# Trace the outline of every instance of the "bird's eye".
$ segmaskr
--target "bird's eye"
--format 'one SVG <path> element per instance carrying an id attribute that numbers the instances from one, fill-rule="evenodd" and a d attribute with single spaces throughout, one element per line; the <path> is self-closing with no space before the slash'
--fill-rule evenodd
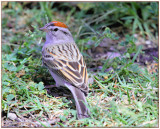
<path id="1" fill-rule="evenodd" d="M 52 31 L 58 31 L 58 28 L 56 28 Z"/>

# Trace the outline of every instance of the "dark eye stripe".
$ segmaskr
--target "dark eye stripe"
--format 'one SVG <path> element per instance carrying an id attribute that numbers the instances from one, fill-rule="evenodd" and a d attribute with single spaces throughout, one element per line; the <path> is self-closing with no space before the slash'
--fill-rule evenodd
<path id="1" fill-rule="evenodd" d="M 64 32 L 65 35 L 68 35 L 68 33 Z"/>
<path id="2" fill-rule="evenodd" d="M 66 35 L 68 35 L 68 33 L 62 30 L 61 31 Z"/>
<path id="3" fill-rule="evenodd" d="M 54 26 L 53 22 L 52 25 L 50 22 L 49 24 L 48 22 L 47 27 L 52 26 Z"/>

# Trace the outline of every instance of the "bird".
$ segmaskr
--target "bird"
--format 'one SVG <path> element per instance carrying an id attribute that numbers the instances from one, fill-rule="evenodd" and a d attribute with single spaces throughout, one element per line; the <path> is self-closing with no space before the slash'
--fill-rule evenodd
<path id="1" fill-rule="evenodd" d="M 77 112 L 77 118 L 80 119 L 89 118 L 90 116 L 90 112 L 86 98 L 87 95 L 89 90 L 88 85 L 88 78 L 86 65 L 82 55 L 79 50 L 67 25 L 62 22 L 58 21 L 52 21 L 47 24 L 43 27 L 38 29 L 45 32 L 46 32 L 46 40 L 42 48 L 42 64 L 46 67 L 47 67 L 51 75 L 55 81 L 56 83 L 56 87 L 63 86 L 68 88 L 71 92 L 75 101 L 76 108 Z"/>

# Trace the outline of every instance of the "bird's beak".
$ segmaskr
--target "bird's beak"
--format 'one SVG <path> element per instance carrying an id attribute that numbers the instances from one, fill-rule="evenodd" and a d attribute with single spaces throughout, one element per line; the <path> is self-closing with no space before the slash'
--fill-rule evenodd
<path id="1" fill-rule="evenodd" d="M 43 27 L 38 29 L 41 31 L 43 31 L 48 32 L 48 28 L 47 30 L 46 26 Z"/>

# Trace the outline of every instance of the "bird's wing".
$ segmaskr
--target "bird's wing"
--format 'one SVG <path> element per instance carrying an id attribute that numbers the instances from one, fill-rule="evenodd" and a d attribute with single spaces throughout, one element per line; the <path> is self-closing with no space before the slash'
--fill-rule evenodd
<path id="1" fill-rule="evenodd" d="M 71 43 L 73 44 L 62 44 L 51 46 L 44 47 L 42 50 L 42 56 L 43 64 L 46 66 L 53 72 L 71 84 L 77 87 L 83 91 L 87 93 L 88 91 L 88 78 L 87 71 L 85 63 L 83 59 L 83 57 L 79 51 L 79 50 L 75 43 Z"/>

